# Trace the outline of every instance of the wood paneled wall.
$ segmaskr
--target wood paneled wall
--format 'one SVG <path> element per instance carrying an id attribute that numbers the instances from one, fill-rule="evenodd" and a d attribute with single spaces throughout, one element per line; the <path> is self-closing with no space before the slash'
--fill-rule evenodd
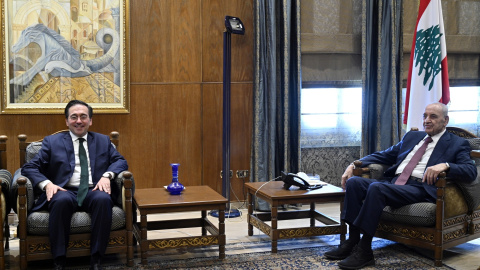
<path id="1" fill-rule="evenodd" d="M 238 179 L 235 175 L 236 170 L 249 170 L 252 112 L 253 70 L 253 0 L 130 0 L 130 114 L 94 114 L 91 130 L 107 134 L 113 130 L 120 132 L 120 142 L 119 151 L 125 156 L 134 175 L 137 188 L 163 187 L 171 182 L 171 169 L 169 163 L 179 162 L 179 180 L 185 185 L 208 185 L 221 193 L 222 141 L 223 37 L 225 15 L 238 16 L 245 24 L 246 32 L 245 36 L 232 35 L 232 119 L 231 142 L 231 169 L 234 173 L 231 183 L 235 193 L 231 195 L 232 201 L 243 198 L 243 183 L 249 179 Z M 63 115 L 12 115 L 0 114 L 0 134 L 8 135 L 8 168 L 12 173 L 19 167 L 18 134 L 27 134 L 29 139 L 40 139 L 46 135 L 66 127 Z"/>

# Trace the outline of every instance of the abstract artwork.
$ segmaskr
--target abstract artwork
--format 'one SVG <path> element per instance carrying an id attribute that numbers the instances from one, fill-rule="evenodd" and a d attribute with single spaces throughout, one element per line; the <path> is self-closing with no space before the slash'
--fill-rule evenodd
<path id="1" fill-rule="evenodd" d="M 2 26 L 2 90 L 1 113 L 27 114 L 32 113 L 60 113 L 68 101 L 75 99 L 82 100 L 92 105 L 97 113 L 129 113 L 128 64 L 128 0 L 2 0 L 2 12 L 1 16 Z"/>

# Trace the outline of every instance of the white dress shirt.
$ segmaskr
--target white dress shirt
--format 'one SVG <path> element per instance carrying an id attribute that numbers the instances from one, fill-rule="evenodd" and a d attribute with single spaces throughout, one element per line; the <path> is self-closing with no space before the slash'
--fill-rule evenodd
<path id="1" fill-rule="evenodd" d="M 443 131 L 431 137 L 432 141 L 427 146 L 425 153 L 417 165 L 412 172 L 411 176 L 419 178 L 423 178 L 427 163 L 440 137 L 446 132 L 446 128 Z M 398 167 L 396 171 L 396 175 L 400 174 L 404 169 L 413 156 L 417 151 L 423 144 L 428 135 L 426 135 L 414 148 L 407 156 Z"/>
<path id="2" fill-rule="evenodd" d="M 80 144 L 79 139 L 81 137 L 78 137 L 71 132 L 70 133 L 70 134 L 72 138 L 73 146 L 75 153 L 75 166 L 74 171 L 72 176 L 66 186 L 77 187 L 80 185 L 80 177 L 81 171 L 79 153 L 79 148 Z M 92 177 L 91 172 L 89 154 L 88 147 L 88 143 L 87 139 L 88 135 L 87 133 L 86 135 L 81 138 L 85 139 L 83 145 L 85 149 L 87 157 L 88 162 L 89 178 L 89 186 L 92 187 L 93 185 Z"/>
<path id="3" fill-rule="evenodd" d="M 80 175 L 81 167 L 80 169 L 79 148 L 79 138 L 70 131 L 70 134 L 72 139 L 75 156 L 75 168 L 72 176 L 66 186 L 77 187 L 79 186 L 80 182 Z M 89 186 L 93 186 L 93 183 L 91 173 L 90 162 L 88 148 L 88 142 L 87 140 L 88 134 L 82 137 L 85 139 L 84 144 L 83 144 L 86 151 L 88 163 L 89 173 Z M 45 186 L 49 183 L 51 183 L 51 181 L 47 179 L 38 184 L 38 187 L 42 190 L 44 190 Z"/>

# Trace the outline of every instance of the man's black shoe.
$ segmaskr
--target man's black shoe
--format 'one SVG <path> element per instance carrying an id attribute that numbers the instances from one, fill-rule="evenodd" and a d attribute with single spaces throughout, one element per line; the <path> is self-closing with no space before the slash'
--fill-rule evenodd
<path id="1" fill-rule="evenodd" d="M 54 269 L 57 270 L 64 270 L 65 268 L 65 266 L 61 264 L 58 264 L 54 263 Z"/>
<path id="2" fill-rule="evenodd" d="M 326 258 L 336 260 L 341 260 L 347 258 L 352 252 L 356 244 L 357 243 L 355 243 L 349 239 L 347 240 L 346 240 L 342 243 L 336 248 L 327 252 L 324 254 Z"/>
<path id="3" fill-rule="evenodd" d="M 358 269 L 362 268 L 366 266 L 374 265 L 375 263 L 373 252 L 371 249 L 366 250 L 361 248 L 358 244 L 352 252 L 352 254 L 345 259 L 339 262 L 338 261 L 338 266 L 343 269 Z"/>
<path id="4" fill-rule="evenodd" d="M 65 269 L 66 259 L 66 257 L 64 256 L 59 256 L 54 259 L 54 269 L 57 270 L 61 270 Z"/>
<path id="5" fill-rule="evenodd" d="M 100 264 L 101 263 L 94 263 L 96 264 L 92 264 L 90 267 L 90 270 L 99 270 L 103 269 Z"/>

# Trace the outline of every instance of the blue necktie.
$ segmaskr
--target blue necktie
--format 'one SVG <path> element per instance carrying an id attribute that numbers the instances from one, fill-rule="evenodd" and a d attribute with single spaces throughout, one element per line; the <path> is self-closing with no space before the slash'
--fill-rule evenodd
<path id="1" fill-rule="evenodd" d="M 78 206 L 82 206 L 83 201 L 85 198 L 87 194 L 89 186 L 89 182 L 88 161 L 86 151 L 84 147 L 83 142 L 86 140 L 83 138 L 79 138 L 79 155 L 81 171 L 80 178 L 80 184 L 78 188 L 77 198 Z"/>

